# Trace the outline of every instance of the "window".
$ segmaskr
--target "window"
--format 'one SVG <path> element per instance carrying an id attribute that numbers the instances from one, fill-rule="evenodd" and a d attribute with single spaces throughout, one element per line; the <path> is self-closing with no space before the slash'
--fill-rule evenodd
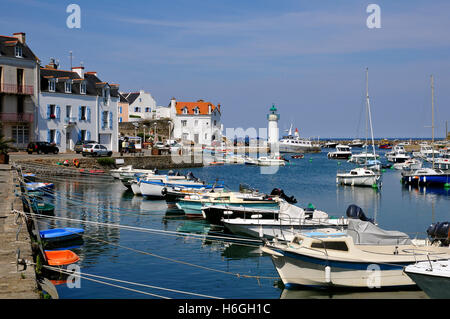
<path id="1" fill-rule="evenodd" d="M 110 93 L 109 87 L 105 87 L 103 90 L 103 103 L 106 105 L 108 105 L 109 101 Z"/>
<path id="2" fill-rule="evenodd" d="M 102 119 L 102 128 L 106 128 L 108 124 L 108 111 L 103 111 L 102 114 L 103 114 Z"/>
<path id="3" fill-rule="evenodd" d="M 206 134 L 205 132 L 205 140 L 207 140 L 208 136 L 207 132 Z"/>
<path id="4" fill-rule="evenodd" d="M 183 120 L 181 121 L 182 127 L 186 127 L 187 125 L 187 120 Z"/>
<path id="5" fill-rule="evenodd" d="M 12 129 L 12 137 L 15 141 L 15 144 L 18 145 L 28 144 L 29 142 L 29 127 L 27 126 L 13 126 Z"/>
<path id="6" fill-rule="evenodd" d="M 122 108 L 123 107 L 119 106 L 119 114 L 122 114 Z"/>
<path id="7" fill-rule="evenodd" d="M 198 120 L 195 120 L 194 122 L 194 126 L 196 126 L 197 128 L 198 124 Z"/>
<path id="8" fill-rule="evenodd" d="M 141 112 L 141 108 L 139 107 L 135 107 L 134 112 Z"/>
<path id="9" fill-rule="evenodd" d="M 86 139 L 86 130 L 81 130 L 80 133 L 80 139 L 81 141 L 85 141 Z"/>
<path id="10" fill-rule="evenodd" d="M 56 83 L 55 79 L 50 79 L 48 85 L 48 91 L 51 92 L 55 92 L 56 87 Z"/>
<path id="11" fill-rule="evenodd" d="M 182 136 L 183 141 L 184 140 L 188 140 L 189 134 L 187 133 L 183 133 Z"/>
<path id="12" fill-rule="evenodd" d="M 120 118 L 119 116 L 119 123 L 121 123 L 123 121 L 121 116 Z"/>
<path id="13" fill-rule="evenodd" d="M 72 91 L 72 85 L 71 81 L 66 81 L 65 84 L 65 92 L 67 93 L 71 93 Z"/>
<path id="14" fill-rule="evenodd" d="M 331 250 L 333 250 L 348 251 L 348 248 L 345 242 L 338 241 L 340 242 L 316 242 L 311 244 L 311 248 L 323 248 Z"/>
<path id="15" fill-rule="evenodd" d="M 149 107 L 146 107 L 145 109 L 145 113 L 146 111 L 147 113 L 152 111 L 151 110 Z"/>
<path id="16" fill-rule="evenodd" d="M 214 120 L 214 126 L 217 126 L 217 122 L 218 121 Z"/>
<path id="17" fill-rule="evenodd" d="M 66 117 L 69 118 L 71 117 L 72 113 L 72 111 L 71 113 L 72 109 L 71 105 L 66 105 Z"/>
<path id="18" fill-rule="evenodd" d="M 23 57 L 22 54 L 22 47 L 17 45 L 15 47 L 15 56 L 18 57 Z"/>
<path id="19" fill-rule="evenodd" d="M 51 119 L 55 119 L 56 117 L 56 105 L 49 105 L 49 118 Z"/>
<path id="20" fill-rule="evenodd" d="M 185 106 L 182 110 L 183 115 L 184 114 L 187 114 L 188 112 L 188 108 L 186 107 Z"/>
<path id="21" fill-rule="evenodd" d="M 87 107 L 85 106 L 81 106 L 80 109 L 80 120 L 87 120 Z"/>
<path id="22" fill-rule="evenodd" d="M 80 85 L 80 94 L 86 94 L 86 84 L 85 82 L 81 82 Z"/>
<path id="23" fill-rule="evenodd" d="M 199 109 L 200 108 L 196 107 L 194 109 L 194 114 L 198 115 L 199 113 Z"/>
<path id="24" fill-rule="evenodd" d="M 56 130 L 49 130 L 49 140 L 48 142 L 52 143 L 56 143 Z"/>

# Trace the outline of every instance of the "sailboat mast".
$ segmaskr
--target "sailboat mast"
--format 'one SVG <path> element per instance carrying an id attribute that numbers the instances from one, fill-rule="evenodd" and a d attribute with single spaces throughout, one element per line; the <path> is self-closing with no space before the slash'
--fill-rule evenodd
<path id="1" fill-rule="evenodd" d="M 369 97 L 368 86 L 368 68 L 366 68 L 366 94 L 367 108 L 370 125 L 371 135 L 372 142 L 373 154 L 376 160 L 376 155 L 375 148 L 373 131 L 372 120 L 371 114 Z"/>
<path id="2" fill-rule="evenodd" d="M 433 169 L 435 165 L 434 160 L 434 78 L 432 74 L 431 76 L 431 100 L 432 118 L 432 145 L 431 143 L 432 151 L 432 167 Z"/>

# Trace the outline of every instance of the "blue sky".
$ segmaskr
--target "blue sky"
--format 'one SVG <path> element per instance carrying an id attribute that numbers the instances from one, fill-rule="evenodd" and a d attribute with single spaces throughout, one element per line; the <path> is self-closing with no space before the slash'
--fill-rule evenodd
<path id="1" fill-rule="evenodd" d="M 292 122 L 305 137 L 365 137 L 365 123 L 363 114 L 365 87 L 365 68 L 369 67 L 369 84 L 375 137 L 431 137 L 431 111 L 430 74 L 435 76 L 435 116 L 436 136 L 443 137 L 445 130 L 445 121 L 450 119 L 450 20 L 448 16 L 450 5 L 449 1 L 326 1 L 254 1 L 180 0 L 158 1 L 57 1 L 1 0 L 0 5 L 0 35 L 10 35 L 15 32 L 26 32 L 28 44 L 45 65 L 51 56 L 59 59 L 62 69 L 69 69 L 69 51 L 73 51 L 74 66 L 83 61 L 87 71 L 97 71 L 102 80 L 119 84 L 122 91 L 150 91 L 159 105 L 167 105 L 171 97 L 186 101 L 204 99 L 222 105 L 224 127 L 265 127 L 267 111 L 274 102 L 281 115 L 279 127 L 286 130 Z M 71 2 L 81 6 L 81 29 L 68 29 L 66 8 Z M 381 7 L 381 29 L 368 29 L 366 8 L 372 2 Z"/>

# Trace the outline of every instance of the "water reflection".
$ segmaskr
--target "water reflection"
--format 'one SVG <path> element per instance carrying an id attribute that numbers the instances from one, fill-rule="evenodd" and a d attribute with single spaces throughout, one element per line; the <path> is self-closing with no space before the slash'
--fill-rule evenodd
<path id="1" fill-rule="evenodd" d="M 390 291 L 357 291 L 359 292 L 351 291 L 330 291 L 314 289 L 307 289 L 293 290 L 283 289 L 279 299 L 430 299 L 423 291 L 419 290 Z"/>
<path id="2" fill-rule="evenodd" d="M 416 198 L 423 198 L 427 200 L 432 200 L 440 198 L 445 199 L 450 199 L 450 188 L 440 187 L 436 187 L 428 186 L 428 187 L 408 185 L 403 185 L 402 190 L 402 196 L 412 196 Z"/>
<path id="3" fill-rule="evenodd" d="M 365 187 L 343 186 L 337 186 L 336 189 L 336 195 L 337 207 L 345 203 L 355 203 L 356 205 L 361 207 L 365 212 L 370 212 L 376 222 L 379 215 L 379 211 L 381 200 L 381 191 L 377 189 Z"/>

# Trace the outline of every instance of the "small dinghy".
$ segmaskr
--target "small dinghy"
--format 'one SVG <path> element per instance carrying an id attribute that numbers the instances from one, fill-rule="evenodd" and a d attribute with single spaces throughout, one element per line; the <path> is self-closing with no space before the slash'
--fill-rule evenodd
<path id="1" fill-rule="evenodd" d="M 76 239 L 82 236 L 84 232 L 84 229 L 76 228 L 58 228 L 56 229 L 49 229 L 41 231 L 40 230 L 40 235 L 41 239 L 42 239 L 49 242 L 55 242 L 71 240 Z"/>
<path id="2" fill-rule="evenodd" d="M 62 266 L 72 264 L 80 260 L 79 256 L 70 250 L 45 250 L 44 252 L 47 260 L 48 265 L 53 266 Z"/>

